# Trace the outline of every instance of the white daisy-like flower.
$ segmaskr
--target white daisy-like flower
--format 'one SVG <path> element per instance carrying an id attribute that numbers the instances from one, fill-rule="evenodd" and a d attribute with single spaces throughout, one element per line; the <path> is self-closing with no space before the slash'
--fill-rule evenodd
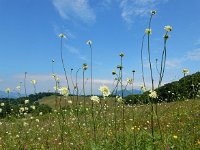
<path id="1" fill-rule="evenodd" d="M 156 91 L 150 91 L 149 97 L 153 98 L 157 98 L 158 96 Z"/>
<path id="2" fill-rule="evenodd" d="M 99 97 L 97 96 L 91 96 L 90 99 L 95 102 L 99 103 L 100 101 Z"/>
<path id="3" fill-rule="evenodd" d="M 107 86 L 103 85 L 102 87 L 101 85 L 99 89 L 102 93 L 104 98 L 109 96 L 111 94 L 109 88 Z"/>
<path id="4" fill-rule="evenodd" d="M 164 27 L 165 30 L 169 32 L 172 31 L 172 27 L 169 25 L 168 25 Z"/>
<path id="5" fill-rule="evenodd" d="M 34 110 L 37 108 L 33 105 L 29 107 L 32 108 Z"/>
<path id="6" fill-rule="evenodd" d="M 4 105 L 5 107 L 5 103 L 1 103 L 2 108 Z"/>
<path id="7" fill-rule="evenodd" d="M 92 45 L 92 41 L 90 40 L 89 40 L 85 43 L 88 45 Z"/>
<path id="8" fill-rule="evenodd" d="M 24 107 L 20 107 L 19 112 L 24 112 L 25 111 Z"/>
<path id="9" fill-rule="evenodd" d="M 120 96 L 116 96 L 117 102 L 122 103 L 123 101 L 122 97 Z"/>

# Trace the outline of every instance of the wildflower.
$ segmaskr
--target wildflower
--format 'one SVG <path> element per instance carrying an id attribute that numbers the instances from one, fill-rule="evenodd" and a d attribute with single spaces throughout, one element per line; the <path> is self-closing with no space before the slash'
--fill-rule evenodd
<path id="1" fill-rule="evenodd" d="M 55 73 L 54 75 L 53 73 L 52 76 L 55 80 L 56 76 Z"/>
<path id="2" fill-rule="evenodd" d="M 62 34 L 62 33 L 58 35 L 60 38 L 66 38 L 65 34 Z"/>
<path id="3" fill-rule="evenodd" d="M 178 138 L 178 136 L 174 135 L 173 134 L 173 138 L 176 139 Z"/>
<path id="4" fill-rule="evenodd" d="M 149 97 L 153 98 L 157 98 L 158 96 L 157 97 L 157 92 L 155 91 L 150 91 Z"/>
<path id="5" fill-rule="evenodd" d="M 112 75 L 115 75 L 116 73 L 116 71 L 114 69 L 112 72 Z"/>
<path id="6" fill-rule="evenodd" d="M 17 86 L 16 88 L 19 92 L 21 90 L 21 86 Z"/>
<path id="7" fill-rule="evenodd" d="M 133 79 L 131 79 L 127 78 L 127 84 L 132 84 L 133 83 Z"/>
<path id="8" fill-rule="evenodd" d="M 124 57 L 124 53 L 122 51 L 119 55 L 120 57 Z"/>
<path id="9" fill-rule="evenodd" d="M 95 102 L 99 103 L 100 100 L 98 96 L 91 96 L 90 99 Z"/>
<path id="10" fill-rule="evenodd" d="M 133 74 L 135 71 L 136 70 L 132 70 Z"/>
<path id="11" fill-rule="evenodd" d="M 117 102 L 122 103 L 123 101 L 122 97 L 120 96 L 116 96 Z"/>
<path id="12" fill-rule="evenodd" d="M 29 107 L 32 108 L 34 111 L 36 107 L 33 105 Z"/>
<path id="13" fill-rule="evenodd" d="M 63 87 L 59 89 L 61 95 L 66 96 L 68 96 L 69 92 L 68 94 L 68 89 L 65 87 Z"/>
<path id="14" fill-rule="evenodd" d="M 183 73 L 186 74 L 190 73 L 189 72 L 189 70 L 187 69 L 183 69 Z"/>
<path id="15" fill-rule="evenodd" d="M 25 110 L 28 110 L 28 107 L 24 107 Z"/>
<path id="16" fill-rule="evenodd" d="M 117 68 L 121 70 L 122 70 L 123 66 L 119 65 L 117 65 Z"/>
<path id="17" fill-rule="evenodd" d="M 37 82 L 36 80 L 31 80 L 31 84 L 35 85 Z"/>
<path id="18" fill-rule="evenodd" d="M 37 122 L 39 122 L 39 119 L 34 120 Z"/>
<path id="19" fill-rule="evenodd" d="M 157 14 L 156 13 L 156 10 L 152 10 L 151 13 L 153 15 Z"/>
<path id="20" fill-rule="evenodd" d="M 92 41 L 90 40 L 89 40 L 85 43 L 88 45 L 92 45 Z"/>
<path id="21" fill-rule="evenodd" d="M 10 93 L 11 89 L 10 91 L 10 88 L 6 88 L 5 92 L 8 93 Z"/>
<path id="22" fill-rule="evenodd" d="M 70 104 L 72 104 L 72 101 L 70 100 L 67 102 Z"/>
<path id="23" fill-rule="evenodd" d="M 148 27 L 145 31 L 145 33 L 149 35 L 152 34 L 152 30 L 149 28 Z"/>
<path id="24" fill-rule="evenodd" d="M 85 62 L 82 67 L 84 69 L 82 70 L 87 70 L 88 66 Z"/>
<path id="25" fill-rule="evenodd" d="M 168 25 L 163 28 L 168 32 L 172 31 L 172 27 Z"/>
<path id="26" fill-rule="evenodd" d="M 110 91 L 108 87 L 104 85 L 102 87 L 101 85 L 99 89 L 102 93 L 104 98 L 110 95 Z"/>
<path id="27" fill-rule="evenodd" d="M 40 112 L 39 115 L 43 115 L 43 112 Z"/>
<path id="28" fill-rule="evenodd" d="M 58 90 L 58 86 L 55 86 L 53 87 L 56 92 Z"/>
<path id="29" fill-rule="evenodd" d="M 1 103 L 2 108 L 4 105 L 5 107 L 5 103 Z"/>
<path id="30" fill-rule="evenodd" d="M 146 87 L 143 85 L 142 84 L 141 89 L 144 93 L 146 91 Z"/>
<path id="31" fill-rule="evenodd" d="M 199 141 L 198 139 L 197 144 L 200 145 L 200 140 Z"/>
<path id="32" fill-rule="evenodd" d="M 29 102 L 28 98 L 27 100 L 24 101 L 25 104 L 28 104 Z"/>
<path id="33" fill-rule="evenodd" d="M 19 112 L 24 112 L 25 108 L 24 110 L 24 107 L 20 107 Z"/>
<path id="34" fill-rule="evenodd" d="M 53 64 L 55 62 L 53 58 L 52 61 Z"/>
<path id="35" fill-rule="evenodd" d="M 23 124 L 24 126 L 28 126 L 29 124 L 25 122 Z"/>

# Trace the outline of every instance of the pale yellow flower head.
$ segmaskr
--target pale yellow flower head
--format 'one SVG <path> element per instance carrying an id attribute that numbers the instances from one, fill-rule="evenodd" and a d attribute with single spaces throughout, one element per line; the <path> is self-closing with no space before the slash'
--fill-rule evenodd
<path id="1" fill-rule="evenodd" d="M 102 87 L 101 85 L 99 89 L 102 93 L 104 98 L 110 95 L 110 91 L 108 87 L 104 85 Z"/>
<path id="2" fill-rule="evenodd" d="M 58 35 L 60 38 L 66 38 L 65 34 L 62 33 Z"/>
<path id="3" fill-rule="evenodd" d="M 10 91 L 10 88 L 6 88 L 5 92 L 8 93 L 10 93 L 11 89 Z"/>
<path id="4" fill-rule="evenodd" d="M 24 101 L 25 104 L 28 104 L 29 102 L 28 98 L 27 100 Z"/>
<path id="5" fill-rule="evenodd" d="M 112 75 L 115 75 L 116 73 L 116 71 L 114 69 L 112 72 Z"/>
<path id="6" fill-rule="evenodd" d="M 120 57 L 124 57 L 124 53 L 122 51 L 119 55 Z"/>
<path id="7" fill-rule="evenodd" d="M 88 45 L 92 45 L 92 41 L 90 40 L 89 40 L 85 43 Z"/>
<path id="8" fill-rule="evenodd" d="M 100 101 L 99 97 L 97 96 L 91 96 L 90 99 L 94 102 L 99 103 Z"/>
<path id="9" fill-rule="evenodd" d="M 132 84 L 133 83 L 133 79 L 127 78 L 127 84 Z"/>
<path id="10" fill-rule="evenodd" d="M 31 80 L 31 84 L 35 85 L 37 82 L 36 80 Z"/>
<path id="11" fill-rule="evenodd" d="M 164 27 L 165 30 L 169 32 L 172 31 L 172 27 L 168 25 Z"/>
<path id="12" fill-rule="evenodd" d="M 88 66 L 85 62 L 82 67 L 84 69 L 82 70 L 87 70 Z"/>
<path id="13" fill-rule="evenodd" d="M 116 96 L 117 102 L 122 103 L 123 103 L 123 100 L 121 96 Z"/>
<path id="14" fill-rule="evenodd" d="M 152 98 L 158 98 L 158 96 L 156 91 L 150 91 L 149 97 Z"/>
<path id="15" fill-rule="evenodd" d="M 189 70 L 187 69 L 183 69 L 183 73 L 185 74 L 189 74 Z"/>
<path id="16" fill-rule="evenodd" d="M 152 34 L 152 30 L 148 28 L 146 30 L 145 28 L 145 33 L 149 35 Z"/>
<path id="17" fill-rule="evenodd" d="M 5 103 L 1 103 L 0 107 L 1 105 L 2 107 L 5 106 Z"/>
<path id="18" fill-rule="evenodd" d="M 69 92 L 67 87 L 61 87 L 59 90 L 61 95 L 66 96 L 68 96 Z"/>
<path id="19" fill-rule="evenodd" d="M 178 138 L 178 136 L 174 135 L 173 134 L 173 138 L 176 139 Z"/>
<path id="20" fill-rule="evenodd" d="M 37 108 L 33 105 L 29 107 L 32 108 L 34 110 Z"/>

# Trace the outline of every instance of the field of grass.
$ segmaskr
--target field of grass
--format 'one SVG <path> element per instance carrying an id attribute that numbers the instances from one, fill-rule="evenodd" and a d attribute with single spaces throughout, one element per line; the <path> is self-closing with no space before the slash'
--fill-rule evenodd
<path id="1" fill-rule="evenodd" d="M 142 105 L 128 106 L 121 103 L 117 103 L 114 98 L 101 99 L 101 103 L 94 103 L 93 112 L 92 114 L 91 100 L 88 97 L 84 106 L 83 97 L 79 97 L 78 101 L 76 101 L 76 97 L 59 97 L 51 96 L 40 100 L 40 103 L 47 104 L 53 108 L 53 113 L 37 116 L 33 116 L 29 114 L 22 118 L 18 118 L 8 117 L 0 120 L 0 149 L 63 149 L 92 149 L 96 150 L 125 149 L 139 149 L 143 150 L 148 149 L 167 149 L 194 150 L 200 149 L 200 100 L 180 101 L 169 103 L 162 103 L 157 105 L 158 115 L 154 115 L 153 123 L 154 133 L 154 139 L 152 139 L 151 114 L 151 109 L 150 105 Z M 59 108 L 60 106 L 66 106 L 61 111 Z M 123 116 L 123 106 L 124 108 L 124 121 L 122 120 Z M 57 107 L 55 102 L 57 98 Z"/>

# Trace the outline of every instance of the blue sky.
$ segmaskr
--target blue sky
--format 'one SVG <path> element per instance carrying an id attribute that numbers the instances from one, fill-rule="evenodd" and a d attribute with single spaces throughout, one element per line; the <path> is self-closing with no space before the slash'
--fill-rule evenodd
<path id="1" fill-rule="evenodd" d="M 200 1 L 194 0 L 187 1 L 173 0 L 100 0 L 102 1 L 93 0 L 24 0 L 17 1 L 0 0 L 0 17 L 1 21 L 0 30 L 0 50 L 1 54 L 0 69 L 0 91 L 8 87 L 13 89 L 23 80 L 24 72 L 28 72 L 27 83 L 29 93 L 34 92 L 29 81 L 35 78 L 38 82 L 37 87 L 38 91 L 44 91 L 53 90 L 53 81 L 51 77 L 51 60 L 55 59 L 55 71 L 60 76 L 62 85 L 65 85 L 60 57 L 59 47 L 60 41 L 58 34 L 63 33 L 67 34 L 67 38 L 64 41 L 64 58 L 68 74 L 70 74 L 70 68 L 76 70 L 81 67 L 83 63 L 90 63 L 90 50 L 86 42 L 89 39 L 93 41 L 94 59 L 94 89 L 97 93 L 99 85 L 105 84 L 112 88 L 113 77 L 110 72 L 119 64 L 119 58 L 118 53 L 125 52 L 124 63 L 124 81 L 127 77 L 131 77 L 131 71 L 136 69 L 135 78 L 135 88 L 139 88 L 142 83 L 141 75 L 140 54 L 140 49 L 142 36 L 146 28 L 150 13 L 150 10 L 154 9 L 158 12 L 153 18 L 152 24 L 151 49 L 155 80 L 157 80 L 157 74 L 155 68 L 155 58 L 160 59 L 163 43 L 164 25 L 171 25 L 173 28 L 168 42 L 167 51 L 167 64 L 166 73 L 164 77 L 164 83 L 177 79 L 182 78 L 182 68 L 188 68 L 191 74 L 199 71 L 200 65 L 200 20 L 199 16 L 200 12 Z M 146 82 L 149 83 L 149 71 L 147 61 L 145 67 Z M 86 75 L 88 78 L 90 70 L 88 69 Z M 81 83 L 81 73 L 79 73 L 79 79 Z M 144 58 L 147 59 L 147 54 Z"/>

